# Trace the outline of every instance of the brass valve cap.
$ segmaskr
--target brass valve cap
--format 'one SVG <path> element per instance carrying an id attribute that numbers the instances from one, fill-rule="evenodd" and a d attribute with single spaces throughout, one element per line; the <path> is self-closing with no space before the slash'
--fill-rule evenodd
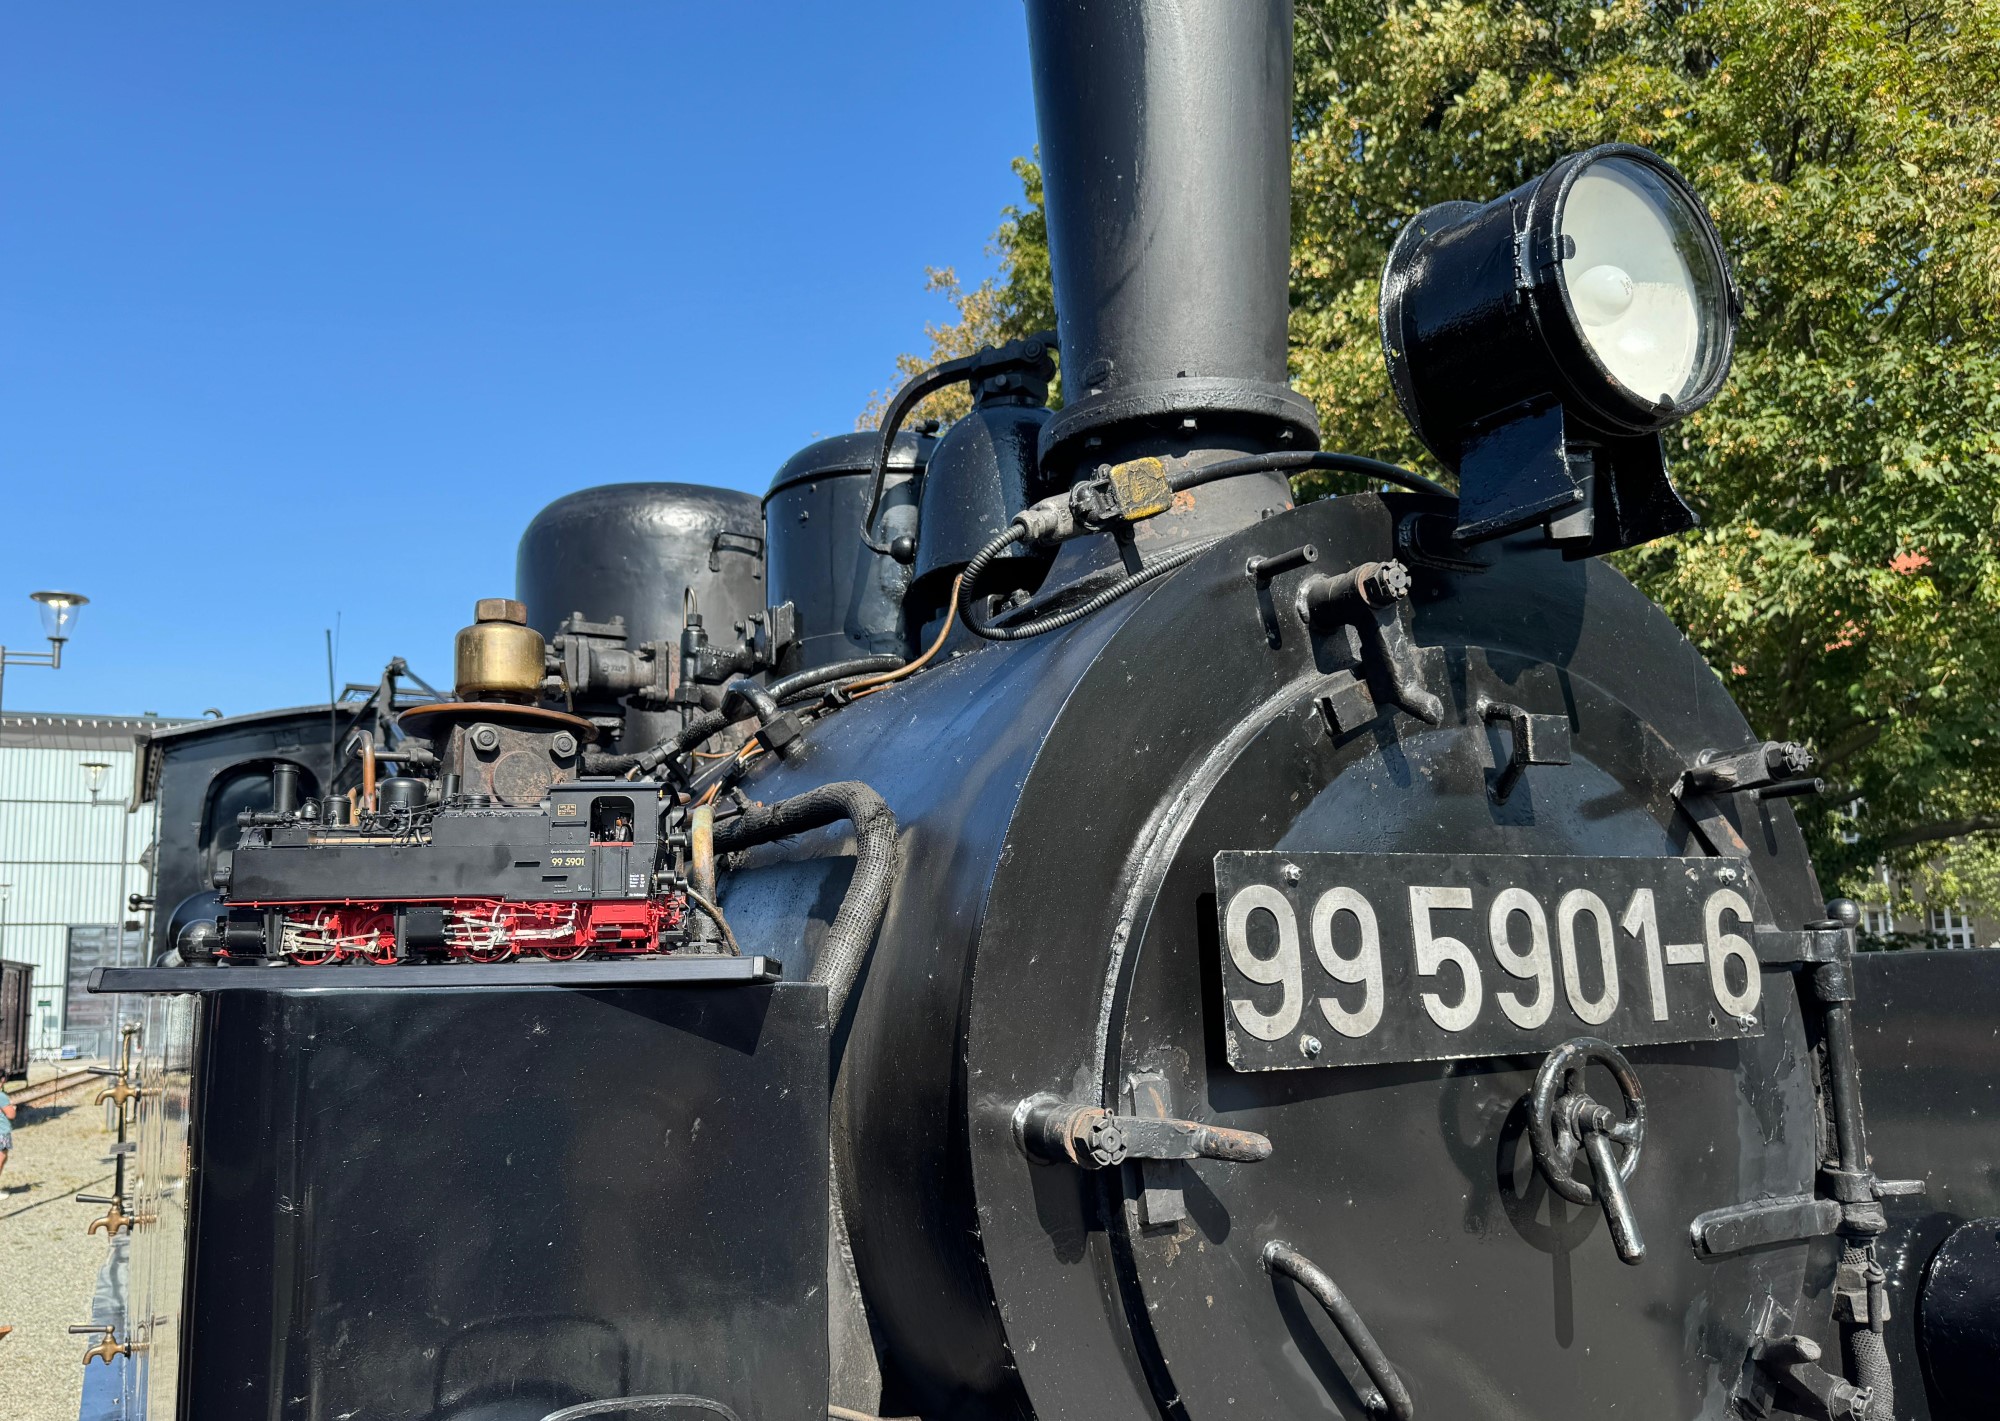
<path id="1" fill-rule="evenodd" d="M 475 602 L 475 623 L 457 634 L 454 661 L 456 695 L 463 701 L 493 700 L 533 704 L 539 698 L 545 674 L 545 646 L 541 634 L 526 625 L 526 608 L 520 601 L 503 598 L 486 598 Z"/>

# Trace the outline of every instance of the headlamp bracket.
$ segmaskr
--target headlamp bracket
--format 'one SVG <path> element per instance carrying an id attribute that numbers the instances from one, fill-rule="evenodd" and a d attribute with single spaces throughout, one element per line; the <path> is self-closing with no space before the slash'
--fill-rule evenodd
<path id="1" fill-rule="evenodd" d="M 1642 544 L 1696 526 L 1700 520 L 1671 485 L 1661 435 L 1609 436 L 1573 426 L 1561 404 L 1552 398 L 1521 405 L 1475 427 L 1463 447 L 1459 458 L 1460 514 L 1454 537 L 1462 545 L 1472 545 L 1540 524 L 1568 559 L 1590 557 Z"/>

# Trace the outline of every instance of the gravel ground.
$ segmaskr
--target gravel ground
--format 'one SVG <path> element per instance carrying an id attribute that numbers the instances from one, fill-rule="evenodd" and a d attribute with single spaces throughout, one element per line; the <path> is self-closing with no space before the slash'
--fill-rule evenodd
<path id="1" fill-rule="evenodd" d="M 54 1100 L 20 1108 L 14 1123 L 14 1147 L 0 1176 L 0 1323 L 14 1329 L 0 1344 L 0 1416 L 9 1421 L 73 1421 L 78 1413 L 83 1378 L 82 1353 L 92 1339 L 68 1335 L 67 1325 L 89 1322 L 92 1291 L 107 1250 L 103 1233 L 86 1236 L 84 1229 L 103 1209 L 77 1204 L 71 1197 L 75 1192 L 109 1193 L 112 1166 L 101 1163 L 114 1137 L 105 1129 L 105 1110 L 87 1102 L 106 1082 L 95 1080 Z M 40 1080 L 52 1071 L 37 1066 L 30 1080 Z M 64 1062 L 60 1069 L 76 1069 L 77 1062 Z"/>

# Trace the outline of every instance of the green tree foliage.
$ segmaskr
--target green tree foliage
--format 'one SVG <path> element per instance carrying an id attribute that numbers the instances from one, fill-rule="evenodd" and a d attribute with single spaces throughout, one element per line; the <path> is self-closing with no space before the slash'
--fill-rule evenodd
<path id="1" fill-rule="evenodd" d="M 1623 568 L 1671 612 L 1722 675 L 1761 735 L 1812 742 L 1834 791 L 1820 801 L 1796 801 L 1829 887 L 1879 900 L 1878 863 L 1947 897 L 2000 904 L 2000 273 L 2000 12 L 1989 0 L 1741 0 L 1672 4 L 1484 0 L 1386 5 L 1377 0 L 1297 0 L 1292 349 L 1294 383 L 1319 406 L 1328 446 L 1425 463 L 1389 392 L 1375 328 L 1378 273 L 1401 222 L 1435 201 L 1496 198 L 1566 152 L 1608 140 L 1643 143 L 1673 160 L 1705 196 L 1729 249 L 1746 302 L 1732 381 L 1715 403 L 1669 435 L 1677 482 L 1704 518 L 1701 529 L 1622 556 Z M 942 354 L 1046 324 L 1051 308 L 1038 172 L 1018 161 L 1028 193 L 995 237 L 1001 275 L 961 301 L 959 322 L 931 332 Z"/>

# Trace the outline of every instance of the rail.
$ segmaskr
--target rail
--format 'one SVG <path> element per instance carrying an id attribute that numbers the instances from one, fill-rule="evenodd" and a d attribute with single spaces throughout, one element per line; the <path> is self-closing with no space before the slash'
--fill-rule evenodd
<path id="1" fill-rule="evenodd" d="M 95 1078 L 95 1073 L 86 1067 L 64 1073 L 30 1085 L 22 1090 L 10 1093 L 9 1099 L 15 1106 L 29 1105 L 48 1100 L 80 1087 Z"/>

